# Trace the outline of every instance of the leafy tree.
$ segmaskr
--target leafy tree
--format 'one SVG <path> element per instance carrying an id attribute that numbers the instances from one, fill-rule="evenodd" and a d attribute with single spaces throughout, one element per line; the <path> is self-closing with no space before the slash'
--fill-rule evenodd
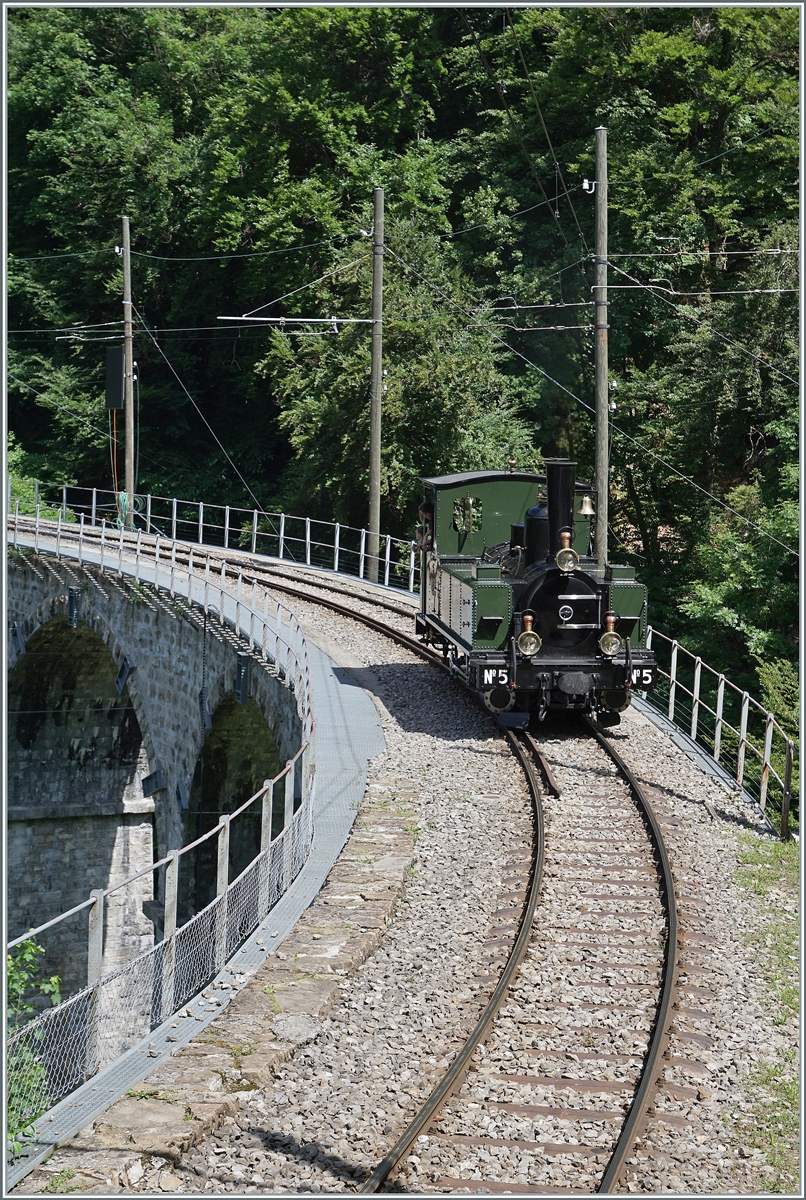
<path id="1" fill-rule="evenodd" d="M 580 183 L 594 173 L 593 127 L 603 123 L 609 134 L 610 362 L 615 404 L 612 464 L 614 554 L 633 562 L 652 591 L 653 621 L 752 686 L 782 697 L 796 651 L 794 556 L 710 498 L 717 497 L 791 548 L 797 450 L 797 201 L 798 14 L 794 8 L 583 8 L 453 9 L 77 8 L 14 9 L 9 15 L 9 366 L 9 421 L 23 451 L 26 475 L 112 487 L 103 383 L 105 339 L 120 336 L 120 213 L 131 217 L 140 392 L 138 489 L 254 506 L 232 463 L 262 504 L 293 504 L 322 517 L 365 523 L 370 341 L 366 325 L 311 337 L 216 321 L 259 309 L 275 315 L 369 315 L 370 261 L 340 270 L 365 252 L 372 188 L 387 188 L 383 521 L 393 533 L 409 530 L 418 474 L 464 466 L 538 463 L 538 452 L 572 455 L 588 477 L 593 464 L 592 203 Z"/>
<path id="2" fill-rule="evenodd" d="M 30 1135 L 34 1122 L 50 1105 L 47 1083 L 47 1070 L 36 1050 L 37 1038 L 13 1042 L 8 1056 L 7 1129 L 7 1143 L 12 1155 L 18 1154 L 24 1137 Z M 54 1005 L 61 1003 L 59 976 L 37 980 L 37 960 L 46 951 L 33 937 L 29 937 L 7 955 L 7 1039 L 12 1039 L 35 1013 L 37 1000 Z"/>

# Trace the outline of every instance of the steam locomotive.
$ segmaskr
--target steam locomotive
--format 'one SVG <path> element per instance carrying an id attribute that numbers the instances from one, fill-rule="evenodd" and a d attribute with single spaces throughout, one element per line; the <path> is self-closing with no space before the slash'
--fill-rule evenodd
<path id="1" fill-rule="evenodd" d="M 630 703 L 632 688 L 652 689 L 657 669 L 653 653 L 646 648 L 647 592 L 630 567 L 602 563 L 593 555 L 591 521 L 596 495 L 591 485 L 575 479 L 576 462 L 550 458 L 544 475 L 514 471 L 478 471 L 420 479 L 426 493 L 421 508 L 421 610 L 416 619 L 416 631 L 423 641 L 440 647 L 452 670 L 505 727 L 527 726 L 533 714 L 541 721 L 549 710 L 576 710 L 595 715 L 599 725 L 614 726 Z"/>

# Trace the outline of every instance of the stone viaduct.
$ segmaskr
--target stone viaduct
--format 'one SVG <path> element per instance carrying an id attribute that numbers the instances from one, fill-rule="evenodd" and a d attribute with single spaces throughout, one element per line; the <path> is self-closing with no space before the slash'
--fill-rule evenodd
<path id="1" fill-rule="evenodd" d="M 8 929 L 11 939 L 86 900 L 90 891 L 123 880 L 204 832 L 260 788 L 299 747 L 302 735 L 296 710 L 283 684 L 257 660 L 248 674 L 248 694 L 235 695 L 238 654 L 244 648 L 221 623 L 167 594 L 90 566 L 10 548 L 7 573 L 8 663 L 7 762 L 8 794 Z M 159 941 L 160 879 L 149 873 L 113 894 L 106 910 L 103 967 L 104 973 Z M 58 935 L 40 937 L 47 952 L 40 971 L 61 975 L 65 997 L 87 983 L 87 933 L 86 912 L 58 926 Z M 213 896 L 215 865 L 201 857 L 180 881 L 180 922 Z M 241 846 L 233 845 L 230 871 L 233 878 L 256 852 L 248 831 Z"/>

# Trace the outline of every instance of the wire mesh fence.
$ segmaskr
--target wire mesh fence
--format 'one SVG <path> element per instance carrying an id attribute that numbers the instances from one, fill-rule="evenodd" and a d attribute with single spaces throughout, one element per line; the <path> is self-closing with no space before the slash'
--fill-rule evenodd
<path id="1" fill-rule="evenodd" d="M 9 943 L 8 950 L 15 950 L 44 932 L 48 939 L 72 929 L 77 919 L 88 921 L 84 942 L 88 984 L 59 1005 L 32 1016 L 21 1008 L 14 1014 L 7 1043 L 8 1136 L 12 1157 L 18 1153 L 33 1122 L 109 1063 L 113 1062 L 196 996 L 222 968 L 290 886 L 307 859 L 312 839 L 315 795 L 315 724 L 309 660 L 304 636 L 295 615 L 273 600 L 269 617 L 267 593 L 261 591 L 264 613 L 256 613 L 257 589 L 242 595 L 241 577 L 225 579 L 225 569 L 218 584 L 170 563 L 170 592 L 204 608 L 215 610 L 265 663 L 282 678 L 293 697 L 304 741 L 283 770 L 231 814 L 222 814 L 219 824 L 196 840 L 107 889 L 94 891 L 88 900 Z M 103 974 L 105 919 L 134 883 L 150 885 L 153 874 L 160 878 L 160 888 L 146 887 L 147 894 L 163 893 L 164 939 Z M 177 927 L 180 861 L 190 864 L 204 842 L 216 846 L 217 870 L 216 896 L 201 910 Z M 230 831 L 235 821 L 248 821 L 261 847 L 240 875 L 230 882 Z M 135 562 L 132 544 L 123 544 L 122 529 L 112 568 L 142 581 L 141 549 L 146 557 L 150 548 L 137 541 Z M 83 521 L 61 550 L 81 558 L 87 550 Z M 167 591 L 167 582 L 158 570 L 158 546 L 153 546 L 152 584 Z M 43 532 L 42 551 L 53 550 L 53 524 Z M 60 554 L 57 530 L 55 552 Z"/>
<path id="2" fill-rule="evenodd" d="M 217 898 L 168 937 L 118 969 L 108 973 L 61 1004 L 38 1015 L 16 1031 L 7 1043 L 8 1130 L 11 1140 L 22 1138 L 33 1122 L 104 1067 L 113 1062 L 186 1005 L 216 976 L 279 900 L 307 860 L 312 837 L 312 795 L 308 796 L 285 828 Z"/>

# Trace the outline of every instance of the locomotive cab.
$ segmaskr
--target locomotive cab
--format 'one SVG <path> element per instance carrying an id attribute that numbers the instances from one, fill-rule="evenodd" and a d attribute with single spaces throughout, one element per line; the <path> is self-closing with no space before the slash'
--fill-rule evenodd
<path id="1" fill-rule="evenodd" d="M 651 688 L 655 675 L 654 655 L 646 649 L 647 595 L 629 566 L 601 565 L 593 554 L 591 521 L 597 496 L 589 484 L 576 480 L 574 461 L 546 459 L 546 475 L 512 471 L 481 471 L 421 479 L 426 494 L 421 509 L 421 610 L 416 620 L 417 633 L 427 642 L 440 646 L 453 671 L 505 725 L 526 724 L 533 712 L 541 720 L 550 709 L 572 709 L 597 714 L 600 724 L 618 724 L 618 713 L 629 705 L 632 687 Z"/>

